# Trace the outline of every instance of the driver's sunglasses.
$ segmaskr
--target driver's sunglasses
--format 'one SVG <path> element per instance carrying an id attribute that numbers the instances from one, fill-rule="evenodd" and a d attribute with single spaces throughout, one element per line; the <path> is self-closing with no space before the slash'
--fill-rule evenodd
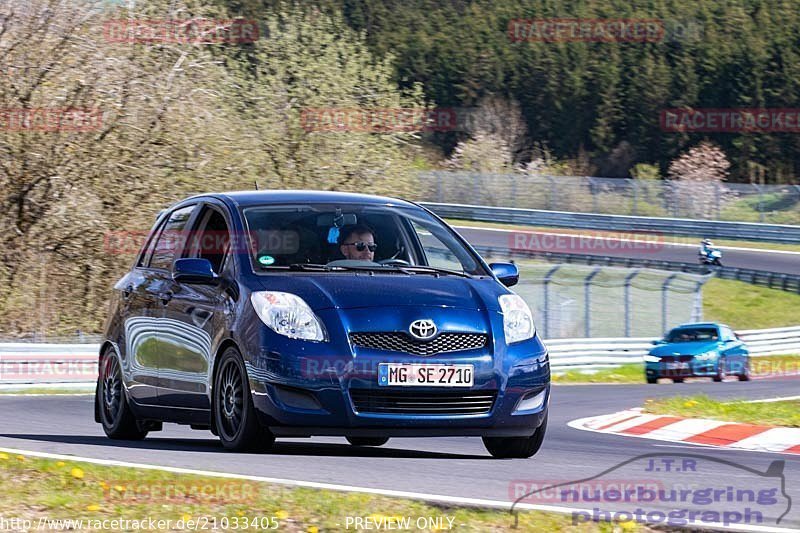
<path id="1" fill-rule="evenodd" d="M 371 252 L 374 252 L 377 248 L 377 243 L 369 243 L 361 241 L 351 243 L 344 243 L 343 246 L 355 246 L 357 251 L 361 252 L 367 249 Z"/>

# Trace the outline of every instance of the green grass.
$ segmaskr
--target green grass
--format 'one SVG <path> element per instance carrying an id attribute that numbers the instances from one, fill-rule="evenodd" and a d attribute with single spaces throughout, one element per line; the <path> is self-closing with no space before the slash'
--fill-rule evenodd
<path id="1" fill-rule="evenodd" d="M 740 281 L 712 279 L 703 286 L 703 304 L 704 320 L 725 323 L 735 329 L 757 329 L 795 325 L 800 324 L 800 295 L 784 291 L 756 286 Z"/>
<path id="2" fill-rule="evenodd" d="M 509 512 L 466 507 L 442 506 L 412 500 L 392 498 L 365 493 L 349 493 L 275 485 L 253 481 L 177 474 L 162 471 L 103 466 L 75 461 L 59 461 L 18 456 L 0 452 L 0 516 L 37 520 L 43 517 L 98 520 L 107 519 L 140 520 L 146 518 L 171 520 L 174 529 L 178 520 L 201 520 L 205 517 L 216 517 L 218 528 L 223 516 L 227 519 L 230 529 L 234 529 L 234 521 L 259 517 L 264 520 L 275 519 L 280 531 L 309 532 L 345 530 L 347 517 L 369 517 L 376 519 L 391 517 L 409 517 L 413 522 L 422 517 L 442 518 L 446 529 L 448 517 L 453 519 L 453 529 L 470 532 L 500 532 L 509 530 L 515 520 Z M 573 526 L 569 515 L 524 510 L 519 515 L 520 531 L 574 531 L 579 532 L 648 531 L 652 529 L 631 522 L 623 524 L 591 523 Z M 425 528 L 420 531 L 438 531 Z M 350 529 L 356 529 L 351 521 Z"/>
<path id="3" fill-rule="evenodd" d="M 521 231 L 532 231 L 554 233 L 582 235 L 591 235 L 599 237 L 607 236 L 612 237 L 635 238 L 635 232 L 617 232 L 556 227 L 529 226 L 500 223 L 454 219 L 445 219 L 449 224 L 455 226 L 468 226 L 494 228 Z M 800 251 L 800 245 L 768 242 L 718 239 L 714 239 L 715 245 L 733 247 L 785 251 Z M 685 236 L 646 234 L 642 233 L 640 239 L 650 242 L 657 238 L 665 244 L 688 244 L 699 247 L 700 238 L 696 236 Z"/>
<path id="4" fill-rule="evenodd" d="M 636 384 L 645 382 L 644 363 L 624 364 L 616 368 L 598 370 L 592 373 L 575 370 L 552 375 L 552 382 L 558 384 L 591 384 L 595 383 L 614 384 Z M 751 376 L 756 376 L 793 374 L 800 371 L 800 355 L 773 355 L 775 356 L 755 357 L 751 359 Z"/>
<path id="5" fill-rule="evenodd" d="M 652 399 L 645 402 L 644 412 L 658 414 L 665 414 L 684 417 L 703 418 L 727 421 L 765 425 L 791 427 L 800 427 L 800 400 L 759 403 L 748 403 L 744 400 L 730 400 L 723 402 L 712 399 L 705 395 L 679 396 L 660 399 Z"/>
<path id="6" fill-rule="evenodd" d="M 644 364 L 627 364 L 616 368 L 606 369 L 602 369 L 591 373 L 574 370 L 562 373 L 552 375 L 552 382 L 559 384 L 609 383 L 619 384 L 630 383 L 642 383 L 645 381 L 644 376 Z"/>

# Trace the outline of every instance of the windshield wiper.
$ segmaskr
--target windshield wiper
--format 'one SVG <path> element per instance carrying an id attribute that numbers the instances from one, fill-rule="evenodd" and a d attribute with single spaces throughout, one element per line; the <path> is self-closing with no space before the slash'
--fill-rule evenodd
<path id="1" fill-rule="evenodd" d="M 424 273 L 439 274 L 452 275 L 469 278 L 473 278 L 470 274 L 460 271 L 438 267 L 436 267 L 425 265 L 386 265 L 388 266 L 412 273 L 418 273 L 416 272 Z"/>

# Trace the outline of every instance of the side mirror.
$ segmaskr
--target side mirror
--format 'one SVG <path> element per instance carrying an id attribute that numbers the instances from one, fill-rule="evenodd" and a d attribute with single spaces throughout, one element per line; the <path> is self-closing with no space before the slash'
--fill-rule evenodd
<path id="1" fill-rule="evenodd" d="M 512 263 L 491 263 L 489 266 L 493 273 L 504 286 L 509 287 L 517 284 L 519 280 L 519 271 L 516 265 Z"/>
<path id="2" fill-rule="evenodd" d="M 173 267 L 173 278 L 176 282 L 212 285 L 216 285 L 220 279 L 214 272 L 211 264 L 209 260 L 204 258 L 182 258 L 175 261 Z"/>

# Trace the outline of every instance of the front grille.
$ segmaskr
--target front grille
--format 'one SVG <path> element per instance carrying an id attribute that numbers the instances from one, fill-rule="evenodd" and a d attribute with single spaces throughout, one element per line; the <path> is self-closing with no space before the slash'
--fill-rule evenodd
<path id="1" fill-rule="evenodd" d="M 436 392 L 396 391 L 385 391 L 369 389 L 351 389 L 350 394 L 356 411 L 363 413 L 386 413 L 427 415 L 450 415 L 485 414 L 491 411 L 497 395 L 497 391 L 446 391 Z"/>
<path id="2" fill-rule="evenodd" d="M 690 362 L 693 360 L 693 356 L 689 355 L 669 355 L 661 357 L 662 362 Z"/>
<path id="3" fill-rule="evenodd" d="M 380 350 L 402 352 L 422 356 L 428 356 L 443 353 L 484 348 L 487 343 L 488 338 L 486 334 L 464 333 L 442 333 L 430 340 L 417 340 L 403 332 L 379 332 L 375 333 L 352 333 L 349 337 L 355 346 Z"/>

